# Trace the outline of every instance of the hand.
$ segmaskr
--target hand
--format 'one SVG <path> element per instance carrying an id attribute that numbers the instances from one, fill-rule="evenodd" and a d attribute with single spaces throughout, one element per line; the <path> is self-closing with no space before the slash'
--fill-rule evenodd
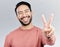
<path id="1" fill-rule="evenodd" d="M 54 27 L 51 25 L 53 18 L 54 15 L 52 14 L 48 22 L 46 20 L 44 16 L 45 15 L 42 15 L 42 19 L 44 26 L 43 30 L 46 36 L 47 37 L 51 37 L 54 33 Z"/>

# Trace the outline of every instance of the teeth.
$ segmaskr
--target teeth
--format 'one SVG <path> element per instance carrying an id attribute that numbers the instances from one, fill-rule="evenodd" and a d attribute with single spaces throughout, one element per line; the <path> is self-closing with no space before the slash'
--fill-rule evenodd
<path id="1" fill-rule="evenodd" d="M 22 20 L 27 21 L 29 19 L 26 17 Z"/>

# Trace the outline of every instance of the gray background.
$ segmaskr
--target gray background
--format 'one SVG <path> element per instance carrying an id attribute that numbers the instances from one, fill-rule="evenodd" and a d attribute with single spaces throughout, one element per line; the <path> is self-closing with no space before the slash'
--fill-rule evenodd
<path id="1" fill-rule="evenodd" d="M 36 26 L 41 27 L 39 28 L 43 28 L 43 24 L 41 19 L 41 15 L 44 14 L 45 14 L 45 15 L 47 19 L 48 20 L 52 12 L 53 14 L 54 12 L 54 19 L 52 24 L 55 28 L 56 42 L 54 46 L 50 46 L 46 45 L 45 47 L 60 47 L 59 43 L 60 37 L 59 38 L 60 30 L 60 20 L 59 22 L 60 18 L 60 0 L 24 0 L 28 2 L 32 5 L 33 15 L 33 19 L 32 23 Z M 4 45 L 5 38 L 8 33 L 17 28 L 21 25 L 17 19 L 14 11 L 15 7 L 16 4 L 20 1 L 22 0 L 0 0 L 0 47 L 3 47 Z"/>

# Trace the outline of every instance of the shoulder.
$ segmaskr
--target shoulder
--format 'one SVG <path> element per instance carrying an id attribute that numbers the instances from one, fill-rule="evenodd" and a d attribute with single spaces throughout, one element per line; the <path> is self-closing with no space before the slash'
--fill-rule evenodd
<path id="1" fill-rule="evenodd" d="M 9 45 L 8 44 L 10 45 L 12 42 L 14 34 L 20 29 L 18 28 L 13 31 L 7 34 L 5 38 L 5 44 Z"/>
<path id="2" fill-rule="evenodd" d="M 42 28 L 35 26 L 35 29 L 39 31 L 42 31 Z"/>
<path id="3" fill-rule="evenodd" d="M 43 33 L 43 29 L 39 27 L 35 26 L 36 29 L 39 35 L 42 35 Z"/>
<path id="4" fill-rule="evenodd" d="M 19 27 L 14 30 L 10 32 L 6 35 L 6 38 L 10 38 L 9 39 L 13 37 L 15 33 L 16 34 L 18 32 L 20 27 Z"/>

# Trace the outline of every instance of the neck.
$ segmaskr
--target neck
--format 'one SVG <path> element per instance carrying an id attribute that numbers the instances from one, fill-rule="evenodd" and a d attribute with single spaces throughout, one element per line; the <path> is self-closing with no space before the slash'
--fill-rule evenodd
<path id="1" fill-rule="evenodd" d="M 29 29 L 33 28 L 33 26 L 31 22 L 29 25 L 25 26 L 21 26 L 21 29 Z"/>

